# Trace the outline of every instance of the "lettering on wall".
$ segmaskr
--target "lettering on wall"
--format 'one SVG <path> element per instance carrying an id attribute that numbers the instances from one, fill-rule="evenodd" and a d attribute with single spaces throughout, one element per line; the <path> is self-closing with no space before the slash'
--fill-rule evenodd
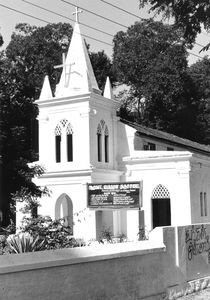
<path id="1" fill-rule="evenodd" d="M 208 263 L 210 263 L 210 249 L 209 234 L 207 233 L 207 229 L 203 224 L 201 225 L 192 225 L 191 228 L 186 229 L 185 234 L 185 242 L 187 245 L 187 257 L 190 262 L 194 256 L 200 255 L 203 253 L 207 253 L 208 255 Z"/>

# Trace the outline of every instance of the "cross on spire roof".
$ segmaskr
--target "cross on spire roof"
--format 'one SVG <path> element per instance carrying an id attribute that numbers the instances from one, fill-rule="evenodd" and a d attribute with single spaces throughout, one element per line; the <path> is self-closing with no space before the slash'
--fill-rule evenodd
<path id="1" fill-rule="evenodd" d="M 80 12 L 78 7 L 76 7 L 76 12 L 74 13 L 76 16 L 76 20 L 71 40 L 68 51 L 66 57 L 63 57 L 63 61 L 61 65 L 54 67 L 58 68 L 62 68 L 62 73 L 59 82 L 56 87 L 55 97 L 60 97 L 71 96 L 85 94 L 91 92 L 98 94 L 101 94 L 93 70 L 88 53 L 85 43 L 80 31 L 80 25 L 78 22 L 78 15 Z"/>
<path id="2" fill-rule="evenodd" d="M 71 13 L 76 16 L 76 23 L 79 23 L 79 13 L 82 13 L 84 11 L 80 10 L 76 5 L 75 10 L 75 12 Z"/>
<path id="3" fill-rule="evenodd" d="M 68 84 L 71 72 L 71 66 L 75 64 L 74 62 L 70 64 L 66 64 L 66 62 L 65 53 L 62 53 L 62 64 L 54 66 L 54 69 L 61 68 L 65 69 L 64 70 L 65 78 L 65 87 L 69 85 Z M 69 67 L 69 69 L 68 71 L 66 67 Z"/>

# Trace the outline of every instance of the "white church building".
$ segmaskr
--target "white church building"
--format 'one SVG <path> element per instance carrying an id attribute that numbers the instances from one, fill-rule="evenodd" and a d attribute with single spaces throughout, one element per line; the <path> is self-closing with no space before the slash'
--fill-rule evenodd
<path id="1" fill-rule="evenodd" d="M 53 97 L 48 77 L 45 78 L 40 97 L 36 102 L 39 108 L 39 164 L 45 168 L 45 173 L 39 178 L 35 179 L 38 186 L 46 186 L 51 191 L 50 195 L 42 198 L 38 213 L 56 218 L 65 217 L 73 231 L 75 237 L 87 239 L 98 239 L 103 229 L 109 228 L 115 236 L 123 234 L 131 240 L 138 239 L 138 226 L 144 226 L 148 231 L 157 226 L 172 225 L 183 225 L 202 222 L 206 223 L 210 221 L 210 147 L 206 146 L 163 132 L 120 120 L 115 114 L 120 104 L 115 100 L 108 78 L 103 94 L 99 90 L 83 38 L 80 33 L 80 25 L 76 22 L 67 55 L 64 63 L 61 77 Z M 88 207 L 87 194 L 88 194 L 87 183 L 100 183 L 133 182 L 142 182 L 143 186 L 141 208 L 128 207 L 108 208 L 98 207 L 92 208 Z"/>

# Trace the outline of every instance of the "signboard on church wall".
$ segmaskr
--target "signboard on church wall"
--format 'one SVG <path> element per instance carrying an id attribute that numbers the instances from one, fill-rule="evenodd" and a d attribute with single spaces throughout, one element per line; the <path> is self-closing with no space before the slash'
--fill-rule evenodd
<path id="1" fill-rule="evenodd" d="M 121 208 L 138 208 L 142 206 L 142 182 L 125 182 L 109 183 L 87 184 L 88 194 L 88 207 L 93 208 L 116 208 L 114 209 Z"/>

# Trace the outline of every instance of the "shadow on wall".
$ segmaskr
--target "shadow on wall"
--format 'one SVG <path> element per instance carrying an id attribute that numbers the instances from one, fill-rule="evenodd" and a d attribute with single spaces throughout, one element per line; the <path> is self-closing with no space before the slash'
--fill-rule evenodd
<path id="1" fill-rule="evenodd" d="M 118 134 L 117 139 L 118 143 L 117 147 L 118 151 L 117 154 L 118 158 L 120 155 L 120 158 L 124 156 L 130 156 L 131 154 L 134 150 L 134 138 L 135 132 L 136 130 L 127 125 L 126 125 L 121 122 L 118 123 L 117 134 Z"/>

